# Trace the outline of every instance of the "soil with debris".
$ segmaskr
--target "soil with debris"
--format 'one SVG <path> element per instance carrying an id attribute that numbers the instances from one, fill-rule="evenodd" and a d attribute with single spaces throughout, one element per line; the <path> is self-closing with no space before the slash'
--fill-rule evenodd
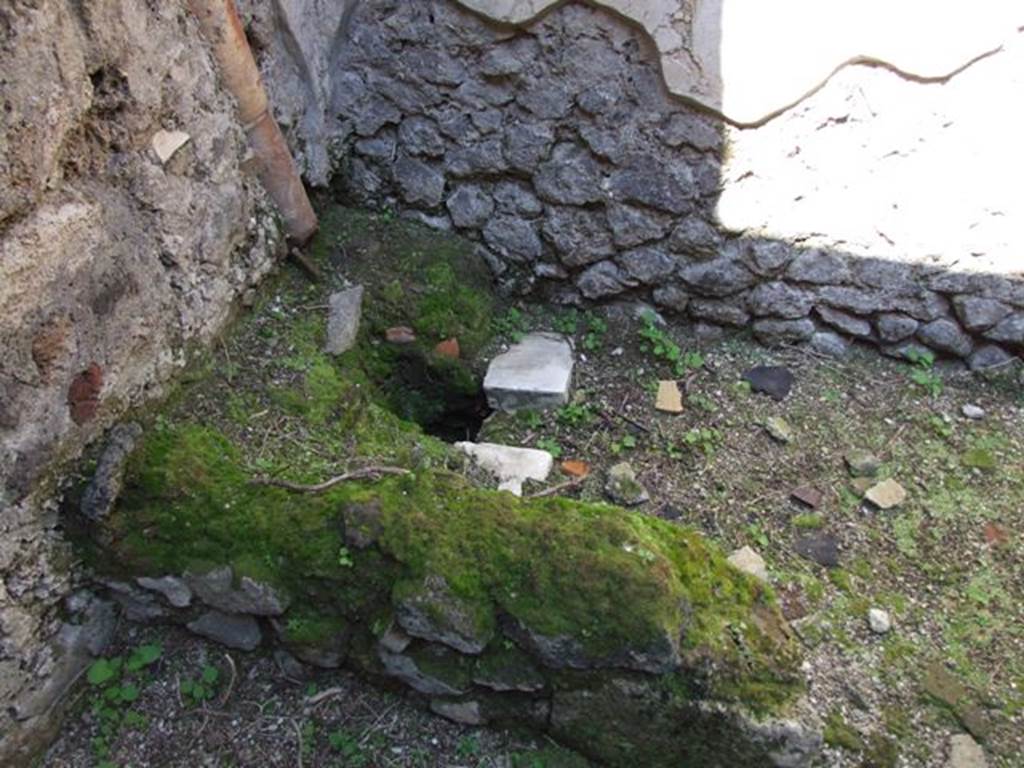
<path id="1" fill-rule="evenodd" d="M 1018 365 L 981 376 L 921 360 L 912 365 L 856 348 L 839 361 L 797 348 L 768 350 L 741 335 L 717 336 L 674 320 L 670 326 L 643 304 L 622 303 L 588 311 L 521 304 L 504 308 L 494 322 L 496 337 L 476 359 L 475 371 L 528 330 L 551 330 L 573 338 L 577 355 L 573 401 L 554 412 L 491 416 L 478 439 L 550 450 L 564 467 L 544 484 L 527 483 L 525 494 L 557 492 L 605 500 L 608 470 L 627 461 L 648 498 L 637 509 L 702 531 L 728 551 L 748 547 L 765 561 L 768 578 L 805 650 L 810 699 L 826 724 L 823 766 L 947 766 L 953 735 L 967 734 L 986 749 L 989 766 L 1020 766 L 1024 735 L 1024 398 Z M 129 680 L 132 717 L 104 702 L 101 687 L 82 681 L 65 731 L 42 763 L 48 766 L 529 766 L 535 768 L 587 765 L 576 756 L 527 736 L 456 725 L 424 712 L 410 697 L 380 690 L 343 672 L 311 671 L 263 653 L 227 652 L 174 628 L 122 625 L 110 656 L 128 659 L 142 647 L 160 646 L 160 654 Z M 266 320 L 251 324 L 252 334 L 229 337 L 203 364 L 219 384 L 207 393 L 171 406 L 218 423 L 260 448 L 291 436 L 289 423 L 261 424 L 263 394 L 297 379 L 292 349 L 274 335 L 275 320 L 323 315 L 328 286 L 312 286 L 291 266 L 256 309 Z M 373 270 L 358 270 L 389 248 L 395 225 L 387 216 L 363 217 L 358 227 L 337 233 L 336 283 L 373 281 Z M 755 391 L 744 374 L 761 365 L 781 366 L 792 375 L 792 387 L 778 399 Z M 675 382 L 681 396 L 681 413 L 654 408 L 663 382 Z M 327 477 L 341 469 L 333 452 L 307 457 Z"/>

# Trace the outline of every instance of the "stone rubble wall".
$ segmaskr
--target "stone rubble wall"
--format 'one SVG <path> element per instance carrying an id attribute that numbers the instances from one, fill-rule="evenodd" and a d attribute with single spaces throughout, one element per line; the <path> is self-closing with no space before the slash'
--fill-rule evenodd
<path id="1" fill-rule="evenodd" d="M 494 23 L 447 0 L 413 3 L 366 0 L 335 30 L 327 120 L 324 125 L 338 174 L 333 183 L 361 205 L 398 210 L 431 226 L 475 239 L 499 282 L 508 292 L 535 292 L 565 304 L 628 296 L 647 300 L 705 326 L 749 327 L 763 343 L 811 342 L 822 352 L 842 354 L 851 339 L 867 342 L 896 357 L 927 348 L 978 367 L 1005 362 L 1024 345 L 1024 286 L 1018 264 L 1010 272 L 954 259 L 888 252 L 880 259 L 813 230 L 813 216 L 793 236 L 770 234 L 772 221 L 735 215 L 752 201 L 785 212 L 785 201 L 770 200 L 771 183 L 756 184 L 758 155 L 743 151 L 758 129 L 737 129 L 668 92 L 655 44 L 643 30 L 602 9 L 576 3 L 564 4 L 522 27 Z M 835 112 L 835 93 L 804 105 L 784 127 L 804 130 Z M 718 208 L 724 194 L 744 184 L 740 203 L 730 207 L 729 228 L 723 226 Z M 271 77 L 277 59 L 263 61 Z M 843 87 L 856 91 L 857 78 Z"/>
<path id="2" fill-rule="evenodd" d="M 109 606 L 77 591 L 71 552 L 59 532 L 57 473 L 127 409 L 160 394 L 162 385 L 183 366 L 188 347 L 211 340 L 230 315 L 233 300 L 256 283 L 273 266 L 278 229 L 254 177 L 244 168 L 248 149 L 231 100 L 220 88 L 214 66 L 182 4 L 103 0 L 80 3 L 67 0 L 13 1 L 0 6 L 0 323 L 0 698 L 0 764 L 12 765 L 24 760 L 55 721 L 53 704 L 93 653 L 99 652 L 115 618 Z M 150 143 L 160 129 L 185 131 L 191 139 L 163 163 Z"/>

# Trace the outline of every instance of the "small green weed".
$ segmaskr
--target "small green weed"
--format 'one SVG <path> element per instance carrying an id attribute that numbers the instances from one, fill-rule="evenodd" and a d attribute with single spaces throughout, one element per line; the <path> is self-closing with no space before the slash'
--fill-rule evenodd
<path id="1" fill-rule="evenodd" d="M 346 728 L 340 728 L 328 733 L 328 743 L 331 749 L 341 757 L 343 765 L 347 768 L 360 768 L 369 764 L 369 757 L 364 751 L 358 736 Z"/>
<path id="2" fill-rule="evenodd" d="M 558 422 L 570 427 L 577 427 L 589 423 L 593 417 L 593 410 L 587 403 L 574 403 L 561 407 L 557 413 L 557 418 Z"/>
<path id="3" fill-rule="evenodd" d="M 344 545 L 339 548 L 337 560 L 339 566 L 348 568 L 353 567 L 354 563 L 351 557 L 349 550 Z"/>
<path id="4" fill-rule="evenodd" d="M 721 442 L 721 434 L 717 429 L 711 428 L 694 428 L 685 433 L 683 440 L 686 446 L 692 450 L 697 451 L 708 457 L 713 456 Z"/>
<path id="5" fill-rule="evenodd" d="M 936 397 L 942 392 L 943 386 L 942 379 L 934 370 L 935 357 L 933 353 L 927 350 L 921 350 L 912 347 L 907 353 L 907 357 L 913 368 L 910 374 L 910 380 L 923 389 L 932 397 Z"/>
<path id="6" fill-rule="evenodd" d="M 91 710 L 99 722 L 99 733 L 91 741 L 94 754 L 100 760 L 106 759 L 110 750 L 110 742 L 122 727 L 140 728 L 145 726 L 146 718 L 138 713 L 131 711 L 130 706 L 137 700 L 146 681 L 145 669 L 160 659 L 163 652 L 161 645 L 147 644 L 136 647 L 126 659 L 121 656 L 97 659 L 87 670 L 86 679 L 93 692 L 91 699 Z"/>
<path id="7" fill-rule="evenodd" d="M 542 438 L 537 441 L 536 446 L 538 449 L 547 451 L 556 459 L 560 458 L 563 454 L 563 450 L 559 443 L 554 438 Z"/>
<path id="8" fill-rule="evenodd" d="M 612 441 L 609 447 L 612 454 L 614 455 L 618 455 L 625 451 L 634 449 L 637 445 L 637 440 L 635 436 L 631 434 L 626 434 L 619 440 Z"/>
<path id="9" fill-rule="evenodd" d="M 525 314 L 517 308 L 512 307 L 503 315 L 493 320 L 493 329 L 496 334 L 507 337 L 513 342 L 517 342 L 521 340 L 529 328 L 528 320 Z"/>
<path id="10" fill-rule="evenodd" d="M 217 684 L 220 676 L 219 670 L 214 666 L 207 664 L 202 669 L 200 675 L 197 679 L 186 679 L 181 681 L 180 688 L 181 693 L 188 703 L 194 706 L 198 706 L 212 699 L 216 693 Z"/>
<path id="11" fill-rule="evenodd" d="M 667 333 L 656 325 L 653 313 L 647 312 L 642 315 L 642 326 L 638 333 L 645 342 L 650 353 L 656 358 L 669 364 L 674 375 L 678 377 L 683 375 L 689 370 L 699 369 L 704 363 L 703 357 L 698 352 L 690 352 L 684 353 L 678 345 L 669 337 Z"/>
<path id="12" fill-rule="evenodd" d="M 608 329 L 607 323 L 603 318 L 588 312 L 585 316 L 585 324 L 586 330 L 582 339 L 581 343 L 584 350 L 592 352 L 597 350 L 603 345 L 604 337 Z"/>

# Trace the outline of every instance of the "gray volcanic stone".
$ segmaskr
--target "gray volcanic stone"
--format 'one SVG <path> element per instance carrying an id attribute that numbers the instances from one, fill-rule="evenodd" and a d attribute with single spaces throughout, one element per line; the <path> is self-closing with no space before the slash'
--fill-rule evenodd
<path id="1" fill-rule="evenodd" d="M 159 578 L 138 577 L 135 582 L 142 588 L 157 592 L 162 595 L 173 607 L 180 608 L 188 607 L 192 600 L 192 592 L 183 580 L 173 575 L 167 575 Z"/>
<path id="2" fill-rule="evenodd" d="M 501 152 L 501 145 L 499 140 L 491 138 L 479 144 L 453 149 L 448 152 L 445 159 L 445 168 L 448 173 L 459 178 L 471 176 L 488 175 L 496 175 L 505 171 L 507 167 Z"/>
<path id="3" fill-rule="evenodd" d="M 500 214 L 490 219 L 483 230 L 483 236 L 488 245 L 501 255 L 515 262 L 533 261 L 541 256 L 543 248 L 536 224 L 530 221 Z"/>
<path id="4" fill-rule="evenodd" d="M 487 721 L 482 713 L 480 703 L 476 701 L 453 701 L 438 699 L 431 699 L 430 704 L 431 711 L 449 720 L 463 725 L 476 726 L 484 725 Z"/>
<path id="5" fill-rule="evenodd" d="M 636 506 L 649 500 L 649 494 L 642 484 L 638 481 L 634 470 L 628 462 L 621 462 L 608 469 L 605 491 L 609 498 L 617 504 L 624 506 Z"/>
<path id="6" fill-rule="evenodd" d="M 403 52 L 402 57 L 403 64 L 429 83 L 451 86 L 458 86 L 466 80 L 467 74 L 464 64 L 458 59 L 448 55 L 441 50 L 417 47 Z"/>
<path id="7" fill-rule="evenodd" d="M 480 61 L 479 69 L 482 74 L 489 77 L 503 77 L 518 74 L 523 70 L 524 64 L 520 57 L 511 46 L 503 46 L 489 50 Z"/>
<path id="8" fill-rule="evenodd" d="M 436 123 L 431 119 L 420 116 L 412 116 L 403 120 L 399 127 L 398 137 L 402 147 L 408 154 L 435 157 L 443 156 L 445 149 L 445 141 L 441 136 Z"/>
<path id="9" fill-rule="evenodd" d="M 985 337 L 992 340 L 1018 345 L 1024 344 L 1024 313 L 1016 313 L 1005 318 L 990 330 L 984 333 Z"/>
<path id="10" fill-rule="evenodd" d="M 328 316 L 324 351 L 333 355 L 340 355 L 352 348 L 356 342 L 360 326 L 363 291 L 363 286 L 356 286 L 331 294 L 328 300 Z"/>
<path id="11" fill-rule="evenodd" d="M 958 318 L 967 330 L 973 332 L 984 331 L 1000 322 L 1012 312 L 1011 308 L 997 300 L 974 296 L 958 296 L 953 299 L 953 305 Z"/>
<path id="12" fill-rule="evenodd" d="M 670 115 L 668 119 L 663 123 L 658 132 L 659 138 L 668 146 L 675 148 L 685 144 L 700 151 L 718 152 L 722 143 L 721 130 L 713 121 L 694 112 L 681 113 L 677 112 Z"/>
<path id="13" fill-rule="evenodd" d="M 622 270 L 613 261 L 602 261 L 589 267 L 581 273 L 576 282 L 577 286 L 587 299 L 597 299 L 616 295 L 630 288 L 636 287 L 638 283 L 635 279 Z"/>
<path id="14" fill-rule="evenodd" d="M 511 102 L 514 98 L 513 90 L 506 83 L 487 83 L 471 80 L 460 85 L 451 95 L 454 99 L 472 110 L 478 110 L 493 106 L 502 106 Z"/>
<path id="15" fill-rule="evenodd" d="M 548 214 L 542 226 L 543 235 L 556 249 L 563 264 L 570 267 L 581 266 L 595 262 L 613 254 L 615 249 L 602 212 L 572 208 L 553 207 L 548 210 Z"/>
<path id="16" fill-rule="evenodd" d="M 396 140 L 394 134 L 388 131 L 373 137 L 360 139 L 356 141 L 353 148 L 357 153 L 376 160 L 385 161 L 389 161 L 395 156 L 396 144 Z"/>
<path id="17" fill-rule="evenodd" d="M 201 574 L 186 573 L 184 577 L 187 584 L 203 603 L 226 613 L 266 616 L 277 616 L 282 614 L 290 604 L 289 598 L 272 587 L 245 576 L 240 577 L 237 587 L 234 582 L 234 575 L 231 566 L 223 566 Z"/>
<path id="18" fill-rule="evenodd" d="M 470 117 L 473 124 L 482 134 L 489 134 L 498 130 L 502 125 L 504 118 L 503 113 L 497 109 L 487 109 L 471 113 Z"/>
<path id="19" fill-rule="evenodd" d="M 669 246 L 672 251 L 683 254 L 710 257 L 716 256 L 722 243 L 722 238 L 715 228 L 705 220 L 697 217 L 691 216 L 686 218 L 674 228 L 669 239 Z"/>
<path id="20" fill-rule="evenodd" d="M 903 263 L 877 258 L 860 258 L 855 261 L 857 281 L 863 284 L 875 288 L 880 288 L 892 291 L 903 291 L 913 280 L 911 267 Z"/>
<path id="21" fill-rule="evenodd" d="M 534 185 L 538 195 L 549 202 L 578 205 L 602 201 L 605 196 L 601 186 L 602 173 L 599 164 L 587 150 L 574 143 L 562 143 L 554 147 L 550 158 L 539 167 L 534 177 Z"/>
<path id="22" fill-rule="evenodd" d="M 621 134 L 613 129 L 602 129 L 592 125 L 582 125 L 578 131 L 581 138 L 590 150 L 594 154 L 615 164 L 621 163 L 627 156 L 630 150 L 629 145 L 625 143 Z"/>
<path id="23" fill-rule="evenodd" d="M 615 200 L 635 203 L 678 215 L 691 211 L 697 190 L 690 167 L 666 164 L 663 159 L 653 155 L 642 154 L 631 157 L 627 167 L 615 172 L 610 179 L 610 190 Z"/>
<path id="24" fill-rule="evenodd" d="M 669 285 L 655 288 L 652 294 L 653 301 L 659 306 L 681 313 L 685 311 L 690 300 L 689 295 L 684 291 L 676 286 Z"/>
<path id="25" fill-rule="evenodd" d="M 393 166 L 393 173 L 402 193 L 403 199 L 410 204 L 421 204 L 427 207 L 433 207 L 439 205 L 443 199 L 445 184 L 445 177 L 440 171 L 417 159 L 405 156 L 400 156 Z"/>
<path id="26" fill-rule="evenodd" d="M 517 97 L 518 103 L 538 118 L 545 120 L 556 120 L 566 117 L 572 109 L 574 100 L 573 95 L 564 83 L 555 78 L 544 78 L 530 82 L 527 86 Z"/>
<path id="27" fill-rule="evenodd" d="M 455 227 L 464 228 L 480 228 L 486 223 L 494 211 L 494 203 L 490 196 L 480 187 L 475 185 L 463 185 L 447 198 L 446 205 Z"/>
<path id="28" fill-rule="evenodd" d="M 493 359 L 488 368 L 483 385 L 488 401 L 492 408 L 510 412 L 524 409 L 539 410 L 564 405 L 568 400 L 574 362 L 572 348 L 564 336 L 548 333 L 531 333 L 504 353 Z"/>
<path id="29" fill-rule="evenodd" d="M 766 319 L 756 320 L 753 324 L 752 329 L 755 336 L 758 340 L 767 345 L 779 345 L 794 342 L 808 341 L 816 331 L 815 323 L 807 318 L 798 320 L 776 319 Z"/>
<path id="30" fill-rule="evenodd" d="M 948 319 L 938 319 L 920 327 L 917 332 L 917 338 L 938 351 L 945 352 L 961 357 L 966 357 L 971 352 L 973 345 L 971 338 L 960 327 L 956 322 Z"/>
<path id="31" fill-rule="evenodd" d="M 671 225 L 671 219 L 667 215 L 622 204 L 611 204 L 606 207 L 606 215 L 613 234 L 614 243 L 621 247 L 634 247 L 650 241 L 660 239 L 666 235 Z"/>
<path id="32" fill-rule="evenodd" d="M 828 285 L 818 290 L 819 301 L 828 306 L 862 315 L 868 315 L 886 308 L 887 304 L 877 292 L 845 286 Z"/>
<path id="33" fill-rule="evenodd" d="M 455 686 L 451 682 L 442 680 L 429 674 L 421 669 L 413 658 L 407 655 L 391 653 L 379 646 L 378 656 L 384 666 L 386 674 L 397 679 L 419 692 L 428 695 L 457 696 L 465 692 L 464 688 Z"/>
<path id="34" fill-rule="evenodd" d="M 508 213 L 515 213 L 530 217 L 540 215 L 544 210 L 544 206 L 528 187 L 521 183 L 510 181 L 502 181 L 495 185 L 492 195 L 500 211 Z"/>
<path id="35" fill-rule="evenodd" d="M 822 354 L 833 357 L 840 358 L 846 355 L 849 349 L 849 342 L 840 335 L 830 331 L 821 331 L 816 333 L 811 337 L 810 344 L 813 349 Z"/>
<path id="36" fill-rule="evenodd" d="M 398 623 L 409 635 L 440 643 L 466 654 L 480 654 L 491 638 L 491 633 L 481 633 L 475 619 L 475 607 L 454 595 L 442 576 L 428 576 L 423 585 L 397 602 L 395 616 Z"/>
<path id="37" fill-rule="evenodd" d="M 744 261 L 751 270 L 762 276 L 773 276 L 779 273 L 794 257 L 794 250 L 786 242 L 755 240 L 746 242 L 736 240 L 734 247 L 744 248 Z"/>
<path id="38" fill-rule="evenodd" d="M 644 284 L 654 284 L 670 276 L 676 268 L 676 260 L 656 245 L 635 249 L 621 253 L 616 260 L 632 277 Z"/>
<path id="39" fill-rule="evenodd" d="M 606 113 L 618 102 L 619 94 L 617 90 L 609 84 L 600 84 L 585 90 L 577 96 L 576 102 L 581 109 L 591 115 L 598 115 Z"/>
<path id="40" fill-rule="evenodd" d="M 872 333 L 872 327 L 869 321 L 828 307 L 818 307 L 816 311 L 823 321 L 847 335 L 862 338 L 870 337 Z M 916 329 L 917 322 L 913 321 Z"/>
<path id="41" fill-rule="evenodd" d="M 813 297 L 808 292 L 781 282 L 761 283 L 754 288 L 748 299 L 748 306 L 752 314 L 758 317 L 771 316 L 790 319 L 805 317 L 810 312 L 813 302 Z"/>
<path id="42" fill-rule="evenodd" d="M 133 422 L 116 425 L 110 432 L 106 445 L 100 457 L 94 476 L 86 488 L 80 504 L 80 511 L 85 518 L 94 522 L 104 519 L 112 510 L 122 489 L 125 469 L 129 457 L 134 450 L 143 432 L 142 427 Z"/>
<path id="43" fill-rule="evenodd" d="M 262 633 L 258 624 L 255 619 L 247 615 L 233 615 L 214 610 L 206 612 L 197 619 L 187 624 L 187 628 L 196 634 L 219 643 L 228 647 L 244 651 L 251 651 L 258 647 L 262 640 Z"/>
<path id="44" fill-rule="evenodd" d="M 782 366 L 757 366 L 746 371 L 743 375 L 744 380 L 749 383 L 752 391 L 767 394 L 779 403 L 786 398 L 792 389 L 795 378 L 790 370 Z"/>
<path id="45" fill-rule="evenodd" d="M 722 297 L 739 292 L 755 284 L 756 278 L 752 273 L 734 260 L 726 258 L 719 258 L 714 260 L 690 265 L 681 270 L 680 275 L 683 281 L 697 293 L 712 297 Z"/>
<path id="46" fill-rule="evenodd" d="M 880 339 L 885 342 L 893 343 L 905 340 L 914 334 L 919 326 L 918 321 L 906 315 L 894 313 L 880 314 L 876 319 L 876 325 Z"/>
<path id="47" fill-rule="evenodd" d="M 696 318 L 718 324 L 739 327 L 743 327 L 747 325 L 750 319 L 749 313 L 744 310 L 745 302 L 736 302 L 705 299 L 691 299 L 688 308 L 690 315 Z"/>
<path id="48" fill-rule="evenodd" d="M 514 123 L 506 126 L 504 132 L 504 156 L 511 169 L 532 173 L 537 169 L 540 163 L 548 157 L 554 141 L 554 131 L 548 123 Z"/>
<path id="49" fill-rule="evenodd" d="M 821 532 L 800 537 L 794 544 L 794 550 L 800 555 L 807 559 L 826 567 L 832 568 L 839 566 L 839 554 L 838 543 L 835 537 L 829 533 Z"/>
<path id="50" fill-rule="evenodd" d="M 381 97 L 370 97 L 366 105 L 356 113 L 354 124 L 355 130 L 358 135 L 366 137 L 375 135 L 383 126 L 390 124 L 398 124 L 402 116 L 402 112 L 389 101 Z"/>
<path id="51" fill-rule="evenodd" d="M 798 253 L 787 269 L 785 274 L 786 278 L 794 281 L 825 285 L 834 285 L 846 282 L 851 278 L 849 267 L 846 260 L 842 257 L 835 254 L 819 250 L 809 250 Z"/>
<path id="52" fill-rule="evenodd" d="M 968 360 L 968 365 L 971 370 L 982 370 L 1002 365 L 1013 359 L 1013 356 L 998 346 L 989 344 L 982 346 L 975 350 L 970 356 Z"/>

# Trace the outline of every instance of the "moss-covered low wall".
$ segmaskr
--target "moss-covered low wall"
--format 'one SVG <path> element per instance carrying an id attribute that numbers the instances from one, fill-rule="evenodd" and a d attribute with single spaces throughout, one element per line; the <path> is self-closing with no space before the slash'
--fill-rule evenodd
<path id="1" fill-rule="evenodd" d="M 431 268 L 431 260 L 451 265 L 468 256 L 438 247 L 429 240 L 392 238 L 371 254 L 403 265 L 403 283 L 370 285 L 358 348 L 335 359 L 322 354 L 323 318 L 307 309 L 318 304 L 320 292 L 285 274 L 225 344 L 223 359 L 207 364 L 150 423 L 126 465 L 119 501 L 110 513 L 88 527 L 84 553 L 135 615 L 177 621 L 243 649 L 279 642 L 303 660 L 323 666 L 346 664 L 376 679 L 404 686 L 446 717 L 469 723 L 519 724 L 544 731 L 608 765 L 801 765 L 816 752 L 820 739 L 795 713 L 801 690 L 799 659 L 769 588 L 729 566 L 718 548 L 690 529 L 609 505 L 552 497 L 524 499 L 478 487 L 458 453 L 385 407 L 397 399 L 389 387 L 401 362 L 380 340 L 381 329 L 398 322 L 417 329 L 420 361 L 437 366 L 430 352 L 435 341 L 454 334 L 475 348 L 486 342 L 490 308 L 464 269 Z M 267 479 L 313 484 L 341 471 L 387 465 L 392 474 L 339 483 L 316 493 L 266 483 Z M 351 218 L 323 236 L 345 248 L 363 222 Z M 436 329 L 423 322 L 424 307 L 436 320 L 438 307 L 446 309 Z M 453 382 L 472 375 L 472 366 L 459 362 Z M 322 243 L 313 253 L 325 265 L 331 256 Z"/>

